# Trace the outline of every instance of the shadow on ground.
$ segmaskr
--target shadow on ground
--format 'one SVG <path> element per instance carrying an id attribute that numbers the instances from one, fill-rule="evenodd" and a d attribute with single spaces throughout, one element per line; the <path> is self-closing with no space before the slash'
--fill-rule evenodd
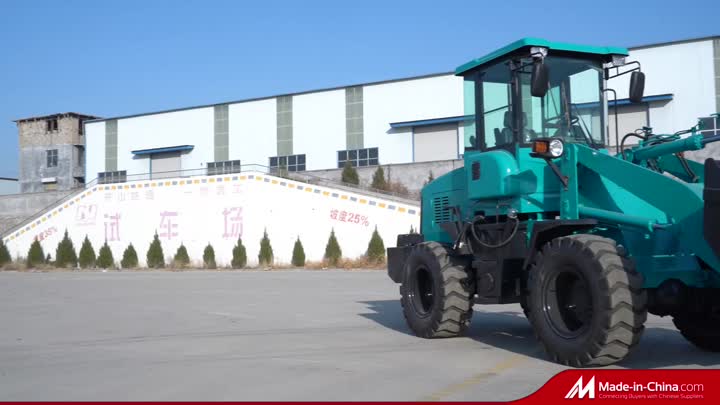
<path id="1" fill-rule="evenodd" d="M 689 368 L 698 367 L 720 367 L 720 353 L 712 353 L 701 351 L 689 343 L 668 323 L 669 327 L 655 326 L 661 318 L 651 316 L 639 346 L 623 361 L 616 366 L 623 368 L 640 369 L 671 367 Z M 476 306 L 471 325 L 467 337 L 485 345 L 528 356 L 543 361 L 547 361 L 540 345 L 536 340 L 530 325 L 517 304 L 508 308 L 518 307 L 516 311 L 483 311 L 481 306 Z M 386 328 L 409 335 L 413 335 L 405 323 L 399 300 L 360 301 L 372 312 L 360 314 Z"/>

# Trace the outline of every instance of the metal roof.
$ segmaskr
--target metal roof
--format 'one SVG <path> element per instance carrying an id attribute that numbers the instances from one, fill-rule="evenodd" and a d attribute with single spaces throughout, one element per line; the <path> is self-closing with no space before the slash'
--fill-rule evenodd
<path id="1" fill-rule="evenodd" d="M 530 47 L 544 47 L 550 50 L 567 52 L 586 53 L 601 55 L 628 55 L 628 51 L 626 48 L 614 47 L 601 47 L 548 41 L 544 39 L 536 38 L 523 38 L 508 45 L 492 52 L 480 58 L 475 59 L 460 66 L 454 71 L 457 76 L 468 71 L 479 67 L 523 48 Z"/>

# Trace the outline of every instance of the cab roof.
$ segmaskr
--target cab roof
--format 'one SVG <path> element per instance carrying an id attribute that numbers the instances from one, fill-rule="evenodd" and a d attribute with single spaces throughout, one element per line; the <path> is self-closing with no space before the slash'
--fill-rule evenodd
<path id="1" fill-rule="evenodd" d="M 592 54 L 607 56 L 616 55 L 627 56 L 629 51 L 625 48 L 615 47 L 604 47 L 581 45 L 549 41 L 544 39 L 536 38 L 523 38 L 484 56 L 466 63 L 458 67 L 455 71 L 455 75 L 462 75 L 468 71 L 473 70 L 519 50 L 524 48 L 535 47 L 544 47 L 551 51 L 555 51 Z"/>

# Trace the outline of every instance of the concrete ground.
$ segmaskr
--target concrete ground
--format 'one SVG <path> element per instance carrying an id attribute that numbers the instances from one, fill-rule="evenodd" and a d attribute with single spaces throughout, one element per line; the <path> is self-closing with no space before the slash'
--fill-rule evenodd
<path id="1" fill-rule="evenodd" d="M 564 367 L 547 362 L 518 306 L 476 306 L 469 337 L 440 340 L 425 340 L 409 335 L 400 310 L 397 287 L 380 271 L 338 271 L 198 272 L 114 272 L 0 273 L 0 400 L 506 400 L 527 396 Z M 668 319 L 650 316 L 641 345 L 620 367 L 635 368 L 703 368 L 720 366 L 720 355 L 700 352 L 683 340 Z"/>

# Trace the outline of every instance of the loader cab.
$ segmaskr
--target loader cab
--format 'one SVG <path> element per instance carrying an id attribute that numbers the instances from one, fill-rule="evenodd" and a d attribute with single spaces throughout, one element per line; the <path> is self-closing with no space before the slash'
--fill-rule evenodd
<path id="1" fill-rule="evenodd" d="M 465 115 L 469 118 L 464 125 L 465 154 L 495 150 L 506 150 L 517 157 L 523 148 L 528 150 L 536 138 L 559 138 L 564 142 L 584 143 L 594 148 L 605 148 L 607 137 L 607 104 L 604 91 L 605 69 L 617 56 L 627 55 L 627 50 L 620 48 L 601 48 L 555 43 L 539 39 L 528 38 L 518 41 L 487 56 L 470 62 L 458 68 L 455 73 L 464 78 Z"/>

